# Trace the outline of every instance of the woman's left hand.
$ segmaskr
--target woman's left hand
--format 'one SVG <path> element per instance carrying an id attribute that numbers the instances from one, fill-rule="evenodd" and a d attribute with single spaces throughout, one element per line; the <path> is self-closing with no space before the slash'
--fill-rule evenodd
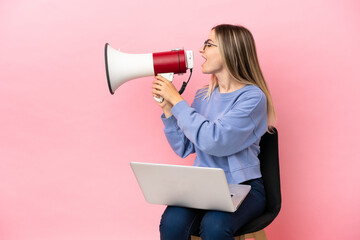
<path id="1" fill-rule="evenodd" d="M 152 91 L 153 95 L 162 97 L 169 102 L 174 106 L 177 103 L 183 100 L 183 99 L 174 86 L 171 81 L 170 81 L 163 77 L 159 75 L 158 75 L 154 78 L 156 79 L 153 83 L 153 89 Z"/>

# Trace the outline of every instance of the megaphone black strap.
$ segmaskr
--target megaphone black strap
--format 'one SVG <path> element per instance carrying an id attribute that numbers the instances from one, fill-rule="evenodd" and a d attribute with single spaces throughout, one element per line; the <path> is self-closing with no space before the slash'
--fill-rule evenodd
<path id="1" fill-rule="evenodd" d="M 189 82 L 192 75 L 192 69 L 190 69 L 190 74 L 188 79 L 187 82 L 184 81 L 180 90 L 179 91 L 180 96 L 184 91 L 185 90 L 188 83 Z"/>

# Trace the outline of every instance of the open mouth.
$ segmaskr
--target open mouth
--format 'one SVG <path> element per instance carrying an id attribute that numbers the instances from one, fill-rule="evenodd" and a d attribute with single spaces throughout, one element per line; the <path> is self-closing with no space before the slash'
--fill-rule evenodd
<path id="1" fill-rule="evenodd" d="M 206 60 L 202 63 L 204 64 L 207 60 L 203 55 L 201 56 Z"/>

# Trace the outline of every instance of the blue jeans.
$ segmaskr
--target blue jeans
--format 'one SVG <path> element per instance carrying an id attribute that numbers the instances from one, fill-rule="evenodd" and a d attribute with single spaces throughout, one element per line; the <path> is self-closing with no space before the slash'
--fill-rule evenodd
<path id="1" fill-rule="evenodd" d="M 201 238 L 204 240 L 234 240 L 234 233 L 238 230 L 245 224 L 251 220 L 259 216 L 264 212 L 266 201 L 265 193 L 262 178 L 255 179 L 242 183 L 251 185 L 251 190 L 237 210 L 233 213 L 218 211 L 193 209 L 189 208 L 170 206 L 167 207 L 162 216 L 160 224 L 160 234 L 161 240 L 189 240 L 191 235 L 195 233 L 200 233 Z"/>

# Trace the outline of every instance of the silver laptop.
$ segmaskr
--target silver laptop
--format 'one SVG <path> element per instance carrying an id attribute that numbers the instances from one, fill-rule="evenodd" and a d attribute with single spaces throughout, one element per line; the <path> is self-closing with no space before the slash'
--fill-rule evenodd
<path id="1" fill-rule="evenodd" d="M 175 206 L 179 206 L 192 208 L 233 212 L 238 208 L 250 190 L 252 186 L 239 184 L 228 184 L 223 170 L 219 168 L 212 168 L 172 165 L 146 163 L 130 162 L 131 166 L 145 198 L 148 203 Z"/>

